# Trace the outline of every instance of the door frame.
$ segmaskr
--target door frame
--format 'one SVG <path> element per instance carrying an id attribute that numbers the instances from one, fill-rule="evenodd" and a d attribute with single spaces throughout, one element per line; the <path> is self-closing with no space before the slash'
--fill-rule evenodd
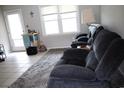
<path id="1" fill-rule="evenodd" d="M 10 10 L 4 11 L 4 16 L 7 29 L 7 31 L 9 39 L 10 48 L 11 52 L 24 51 L 25 49 L 25 47 L 13 47 L 13 42 L 11 41 L 13 41 L 11 37 L 9 23 L 8 22 L 7 15 L 10 14 L 18 13 L 20 17 L 21 21 L 20 19 L 22 25 L 23 31 L 24 33 L 25 31 L 25 29 L 24 22 L 21 9 L 13 9 L 15 10 Z"/>

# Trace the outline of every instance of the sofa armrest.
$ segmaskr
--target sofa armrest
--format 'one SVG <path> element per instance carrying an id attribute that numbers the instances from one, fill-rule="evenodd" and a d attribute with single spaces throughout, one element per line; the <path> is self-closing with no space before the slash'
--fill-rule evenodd
<path id="1" fill-rule="evenodd" d="M 90 81 L 88 80 L 92 81 L 96 80 L 96 76 L 94 71 L 90 70 L 90 69 L 79 66 L 71 65 L 59 65 L 55 67 L 52 72 L 51 71 L 50 77 L 62 78 L 67 79 L 78 79 L 88 81 L 86 80 Z"/>

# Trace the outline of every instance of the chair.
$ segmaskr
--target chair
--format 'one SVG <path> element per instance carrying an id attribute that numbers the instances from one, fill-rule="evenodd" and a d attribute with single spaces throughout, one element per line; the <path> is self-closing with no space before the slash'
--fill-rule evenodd
<path id="1" fill-rule="evenodd" d="M 47 87 L 52 88 L 65 88 L 88 87 L 112 87 L 112 86 L 114 87 L 111 82 L 113 78 L 112 78 L 114 73 L 117 71 L 124 58 L 124 40 L 117 34 L 116 33 L 105 30 L 99 32 L 93 44 L 93 50 L 87 53 L 84 49 L 84 51 L 83 53 L 83 49 L 69 49 L 64 52 L 63 56 L 60 60 L 61 62 L 55 66 L 52 72 L 51 72 Z M 82 64 L 85 64 L 85 66 L 80 65 Z"/>

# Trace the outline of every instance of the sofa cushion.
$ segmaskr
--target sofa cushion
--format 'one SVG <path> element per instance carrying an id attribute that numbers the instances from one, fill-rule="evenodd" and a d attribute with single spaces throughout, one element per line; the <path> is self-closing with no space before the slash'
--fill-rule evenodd
<path id="1" fill-rule="evenodd" d="M 53 77 L 60 78 L 71 79 L 75 79 L 88 80 L 92 80 L 90 81 L 94 80 L 92 81 L 96 80 L 95 74 L 94 71 L 90 70 L 90 69 L 79 66 L 69 65 L 58 65 L 52 70 L 54 71 L 52 71 L 50 76 Z"/>
<path id="2" fill-rule="evenodd" d="M 82 60 L 74 59 L 60 59 L 57 63 L 56 65 L 60 65 L 69 64 L 73 65 L 82 66 L 84 67 L 86 64 L 86 62 Z"/>
<path id="3" fill-rule="evenodd" d="M 50 77 L 48 84 L 48 86 L 46 87 L 51 88 L 108 88 L 109 87 L 109 83 L 107 82 L 95 80 L 96 81 L 86 81 L 79 79 L 68 79 L 64 78 Z"/>
<path id="4" fill-rule="evenodd" d="M 124 87 L 124 77 L 119 69 L 117 70 L 111 75 L 110 80 L 111 87 L 117 87 L 115 88 L 120 87 Z"/>
<path id="5" fill-rule="evenodd" d="M 88 50 L 85 50 L 85 49 L 75 49 L 75 48 L 71 48 L 64 51 L 63 55 L 61 59 L 63 59 L 65 62 L 64 63 L 66 63 L 66 64 L 71 64 L 71 63 L 74 63 L 74 65 L 76 65 L 75 63 L 77 63 L 78 65 L 81 65 L 82 64 L 83 66 L 85 66 L 85 59 L 88 53 L 90 52 Z M 82 63 L 80 64 L 80 63 Z"/>

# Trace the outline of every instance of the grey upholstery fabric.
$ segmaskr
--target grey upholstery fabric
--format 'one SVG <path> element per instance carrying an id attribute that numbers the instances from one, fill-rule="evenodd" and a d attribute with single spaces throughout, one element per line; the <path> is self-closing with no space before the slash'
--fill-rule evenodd
<path id="1" fill-rule="evenodd" d="M 64 51 L 62 59 L 81 59 L 81 60 L 86 57 L 89 52 L 90 51 L 88 51 L 84 49 L 76 49 L 71 48 L 67 49 Z"/>
<path id="2" fill-rule="evenodd" d="M 103 30 L 99 32 L 94 42 L 93 47 L 93 51 L 90 52 L 92 53 L 89 53 L 86 59 L 86 67 L 91 68 L 93 70 L 95 70 L 98 63 L 100 61 L 106 50 L 108 48 L 112 41 L 113 40 L 120 37 L 119 35 L 113 32 L 107 31 L 108 30 Z"/>
<path id="3" fill-rule="evenodd" d="M 71 64 L 76 65 L 85 66 L 86 63 L 85 60 L 86 57 L 89 52 L 89 51 L 83 49 L 79 49 L 72 48 L 65 50 L 61 59 L 65 61 L 63 61 L 59 60 L 62 61 L 58 63 L 64 64 Z M 62 63 L 62 62 L 63 62 L 64 63 Z"/>
<path id="4" fill-rule="evenodd" d="M 124 87 L 124 77 L 119 69 L 117 70 L 111 75 L 110 80 L 111 87 Z"/>
<path id="5" fill-rule="evenodd" d="M 98 60 L 96 59 L 94 51 L 91 51 L 86 58 L 86 67 L 92 69 L 94 71 L 96 68 L 98 64 Z"/>
<path id="6" fill-rule="evenodd" d="M 83 67 L 87 64 L 86 63 L 84 60 L 72 59 L 63 59 L 65 60 L 61 59 L 60 59 L 57 64 L 58 65 L 62 64 L 60 65 L 68 64 L 80 66 L 84 66 Z"/>
<path id="7" fill-rule="evenodd" d="M 90 70 L 90 69 L 79 66 L 69 65 L 59 65 L 58 67 L 57 65 L 51 73 L 51 77 L 61 78 L 72 79 L 78 79 L 85 80 L 85 81 L 89 80 L 93 81 L 97 79 L 96 78 L 94 71 Z"/>
<path id="8" fill-rule="evenodd" d="M 109 47 L 106 51 L 100 62 L 97 67 L 95 71 L 96 73 L 97 78 L 100 80 L 108 80 L 112 74 L 113 74 L 116 69 L 117 71 L 117 69 L 122 62 L 124 58 L 124 40 L 120 38 L 113 40 Z"/>
<path id="9" fill-rule="evenodd" d="M 121 76 L 120 73 L 116 73 L 116 72 L 124 58 L 124 40 L 117 34 L 116 33 L 105 30 L 103 30 L 99 32 L 93 44 L 93 50 L 88 53 L 88 54 L 84 52 L 81 49 L 75 52 L 73 52 L 73 49 L 68 49 L 70 50 L 66 52 L 65 50 L 64 54 L 63 61 L 67 59 L 68 59 L 68 61 L 72 59 L 82 59 L 82 61 L 81 60 L 79 61 L 74 60 L 75 64 L 76 63 L 85 61 L 86 65 L 87 66 L 83 67 L 79 65 L 78 66 L 74 65 L 68 65 L 67 62 L 64 62 L 64 64 L 55 66 L 50 76 L 49 82 L 48 83 L 48 87 L 116 87 L 119 83 L 117 82 L 121 82 L 117 79 L 121 78 L 119 79 L 123 78 L 119 76 Z M 82 53 L 82 58 L 80 58 Z M 68 63 L 71 64 L 71 61 Z M 112 80 L 116 80 L 115 82 Z M 93 78 L 95 79 L 90 79 Z M 80 51 L 82 52 L 79 52 Z M 78 52 L 80 53 L 77 53 Z M 111 85 L 112 84 L 114 85 Z"/>
<path id="10" fill-rule="evenodd" d="M 68 79 L 64 78 L 59 79 L 61 78 L 51 77 L 48 83 L 48 86 L 46 87 L 51 88 L 105 88 L 109 87 L 109 83 L 106 81 L 107 82 L 103 81 L 105 82 L 97 80 L 93 81 L 86 81 L 79 79 L 70 79 L 72 78 Z"/>
<path id="11" fill-rule="evenodd" d="M 107 30 L 103 30 L 101 31 L 100 31 L 95 40 L 93 46 L 93 50 L 95 54 L 98 61 L 100 61 L 101 58 L 104 53 L 108 47 L 108 46 L 111 42 L 112 40 L 120 37 L 119 35 L 113 32 L 111 32 Z"/>
<path id="12" fill-rule="evenodd" d="M 107 30 L 103 29 L 105 30 L 101 30 L 100 32 L 97 32 L 97 35 L 95 40 L 93 44 L 93 53 L 92 50 L 90 54 L 89 51 L 82 49 L 78 49 L 72 48 L 65 50 L 64 54 L 63 55 L 62 59 L 64 59 L 63 64 L 71 64 L 76 65 L 85 66 L 92 69 L 92 70 L 96 70 L 95 69 L 98 63 L 102 57 L 108 47 L 112 40 L 113 40 L 120 37 L 119 35 L 113 32 L 111 32 Z"/>

